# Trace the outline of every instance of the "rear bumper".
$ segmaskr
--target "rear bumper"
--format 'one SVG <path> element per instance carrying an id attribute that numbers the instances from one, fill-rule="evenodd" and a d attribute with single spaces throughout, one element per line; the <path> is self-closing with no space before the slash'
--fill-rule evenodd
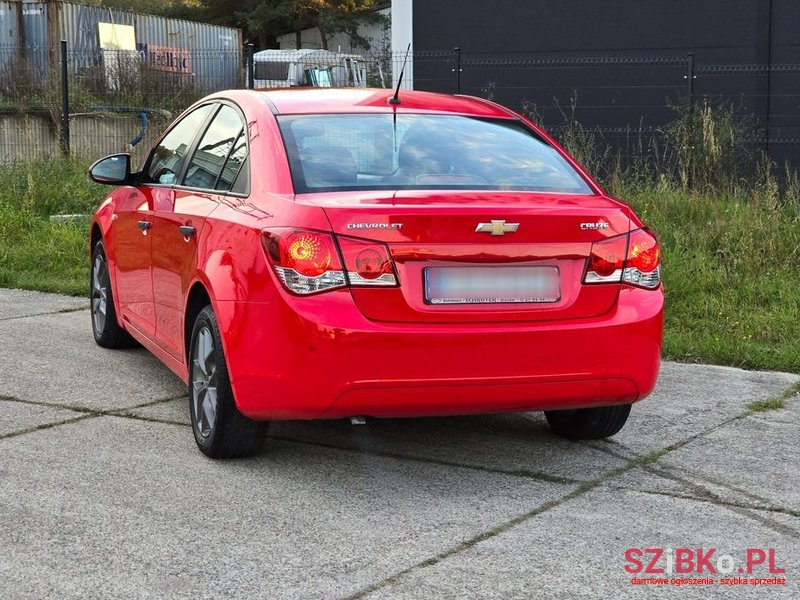
<path id="1" fill-rule="evenodd" d="M 659 370 L 662 333 L 663 292 L 623 287 L 616 308 L 604 315 L 590 319 L 524 324 L 437 325 L 405 323 L 392 324 L 372 322 L 362 317 L 346 289 L 303 299 L 277 297 L 275 303 L 218 302 L 216 308 L 236 400 L 241 413 L 259 420 L 334 418 L 356 415 L 392 417 L 466 414 L 575 408 L 636 402 L 653 390 Z"/>

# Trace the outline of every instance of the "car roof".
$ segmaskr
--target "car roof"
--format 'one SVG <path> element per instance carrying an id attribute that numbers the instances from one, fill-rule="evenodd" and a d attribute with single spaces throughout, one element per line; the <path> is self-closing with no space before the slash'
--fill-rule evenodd
<path id="1" fill-rule="evenodd" d="M 216 95 L 236 101 L 237 97 L 248 96 L 252 100 L 254 96 L 269 104 L 274 113 L 283 115 L 329 113 L 364 112 L 376 112 L 391 113 L 395 107 L 387 102 L 395 92 L 389 89 L 355 88 L 293 88 L 295 89 L 245 90 L 233 90 Z M 421 112 L 440 112 L 484 117 L 507 118 L 516 118 L 511 111 L 495 103 L 477 97 L 407 90 L 401 90 L 399 96 L 401 103 L 396 107 L 398 111 Z"/>

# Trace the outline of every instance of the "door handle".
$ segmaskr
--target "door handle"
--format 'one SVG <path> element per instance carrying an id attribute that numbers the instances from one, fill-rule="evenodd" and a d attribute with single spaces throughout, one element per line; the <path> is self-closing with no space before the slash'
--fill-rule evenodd
<path id="1" fill-rule="evenodd" d="M 144 220 L 137 222 L 138 228 L 143 231 L 142 232 L 146 234 L 147 230 L 149 230 L 152 226 L 151 222 Z"/>
<path id="2" fill-rule="evenodd" d="M 196 228 L 192 226 L 179 226 L 179 230 L 182 236 L 186 238 L 193 237 L 196 233 Z"/>

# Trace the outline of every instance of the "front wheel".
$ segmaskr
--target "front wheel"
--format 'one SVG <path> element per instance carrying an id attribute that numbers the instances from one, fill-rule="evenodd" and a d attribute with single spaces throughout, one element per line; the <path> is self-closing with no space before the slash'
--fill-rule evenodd
<path id="1" fill-rule="evenodd" d="M 217 321 L 211 306 L 206 306 L 199 314 L 194 325 L 190 343 L 189 366 L 190 383 L 189 392 L 190 415 L 195 439 L 200 450 L 210 458 L 236 458 L 257 454 L 262 447 L 268 428 L 269 423 L 250 420 L 239 412 L 235 405 Z"/>
<path id="2" fill-rule="evenodd" d="M 108 263 L 103 242 L 98 240 L 93 249 L 92 256 L 90 287 L 90 307 L 93 333 L 96 343 L 102 347 L 115 349 L 120 348 L 128 348 L 136 345 L 135 341 L 119 324 L 117 320 L 110 278 Z"/>
<path id="3" fill-rule="evenodd" d="M 545 411 L 545 416 L 552 430 L 560 436 L 572 440 L 581 440 L 600 439 L 612 436 L 619 432 L 627 421 L 631 408 L 630 404 L 588 408 L 571 410 Z"/>

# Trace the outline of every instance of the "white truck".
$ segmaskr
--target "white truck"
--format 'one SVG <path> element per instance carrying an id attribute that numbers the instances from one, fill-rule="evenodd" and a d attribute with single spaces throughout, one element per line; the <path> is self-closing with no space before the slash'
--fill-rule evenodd
<path id="1" fill-rule="evenodd" d="M 278 49 L 270 49 L 254 53 L 254 83 L 256 88 L 315 87 L 367 87 L 367 70 L 366 61 L 362 56 L 315 49 L 283 50 Z M 379 65 L 379 78 L 383 79 L 382 72 Z"/>

